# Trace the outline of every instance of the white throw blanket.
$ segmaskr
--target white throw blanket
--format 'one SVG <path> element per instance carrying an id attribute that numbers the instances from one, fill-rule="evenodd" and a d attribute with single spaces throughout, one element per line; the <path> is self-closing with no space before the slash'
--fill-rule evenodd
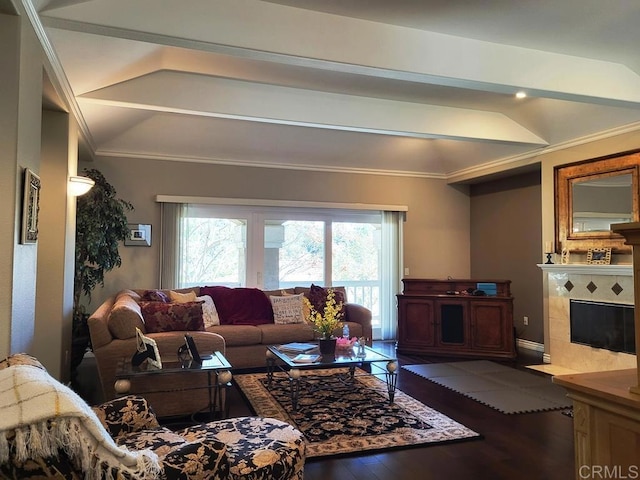
<path id="1" fill-rule="evenodd" d="M 26 365 L 16 365 L 0 371 L 0 463 L 8 462 L 10 452 L 8 438 L 9 434 L 15 432 L 15 436 L 12 440 L 16 447 L 15 455 L 19 461 L 56 455 L 59 450 L 64 450 L 75 463 L 84 472 L 87 479 L 100 479 L 110 467 L 129 474 L 133 479 L 159 478 L 160 468 L 156 454 L 148 450 L 131 452 L 117 446 L 90 407 L 74 392 L 51 377 L 44 369 Z"/>

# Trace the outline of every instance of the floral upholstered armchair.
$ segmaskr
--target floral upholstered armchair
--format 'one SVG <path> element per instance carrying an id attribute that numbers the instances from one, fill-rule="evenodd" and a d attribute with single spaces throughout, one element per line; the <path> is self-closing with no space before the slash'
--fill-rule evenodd
<path id="1" fill-rule="evenodd" d="M 133 396 L 122 397 L 93 408 L 89 407 L 72 391 L 52 378 L 35 358 L 19 353 L 0 362 L 0 478 L 32 478 L 141 480 L 146 479 L 289 479 L 302 480 L 305 457 L 303 436 L 299 431 L 284 422 L 267 418 L 242 417 L 196 425 L 177 431 L 172 431 L 159 425 L 155 415 L 144 398 Z"/>

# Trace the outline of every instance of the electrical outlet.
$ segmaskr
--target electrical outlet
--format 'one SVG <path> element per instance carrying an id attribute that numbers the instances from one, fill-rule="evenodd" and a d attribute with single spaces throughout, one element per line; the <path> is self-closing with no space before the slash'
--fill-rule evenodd
<path id="1" fill-rule="evenodd" d="M 404 275 L 406 276 L 410 275 L 410 271 L 408 267 L 405 267 L 404 270 Z"/>
<path id="2" fill-rule="evenodd" d="M 528 326 L 529 324 L 529 320 L 528 316 L 524 316 L 523 318 L 523 322 L 525 326 Z"/>

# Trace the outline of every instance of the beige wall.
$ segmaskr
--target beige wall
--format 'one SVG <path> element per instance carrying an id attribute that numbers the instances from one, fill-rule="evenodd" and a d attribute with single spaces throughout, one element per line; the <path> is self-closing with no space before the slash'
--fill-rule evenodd
<path id="1" fill-rule="evenodd" d="M 90 309 L 95 309 L 104 298 L 122 288 L 129 287 L 145 288 L 158 286 L 158 248 L 160 208 L 155 201 L 155 195 L 171 195 L 328 202 L 406 205 L 409 209 L 404 227 L 404 267 L 409 268 L 411 277 L 445 278 L 450 275 L 464 277 L 469 275 L 469 199 L 467 188 L 450 186 L 441 180 L 433 179 L 243 167 L 136 159 L 98 158 L 95 162 L 81 163 L 80 168 L 98 168 L 115 188 L 120 198 L 132 202 L 135 208 L 128 216 L 130 223 L 152 224 L 152 247 L 121 247 L 122 267 L 107 274 L 104 288 L 95 291 Z"/>
<path id="2" fill-rule="evenodd" d="M 36 320 L 33 350 L 51 374 L 64 381 L 69 380 L 73 299 L 73 267 L 75 260 L 75 198 L 67 194 L 67 177 L 76 172 L 78 142 L 75 124 L 67 113 L 61 112 L 44 111 L 42 123 L 42 158 L 40 176 L 43 185 L 40 208 L 36 291 Z"/>
<path id="3" fill-rule="evenodd" d="M 65 346 L 70 343 L 70 316 L 64 317 L 63 311 L 72 301 L 71 291 L 62 287 L 72 281 L 73 269 L 74 227 L 67 214 L 75 212 L 75 202 L 69 202 L 66 193 L 68 171 L 75 171 L 77 142 L 76 130 L 65 113 L 57 125 L 49 123 L 43 128 L 42 115 L 43 76 L 49 68 L 44 52 L 21 6 L 16 4 L 22 16 L 0 15 L 0 106 L 0 168 L 0 201 L 3 206 L 0 215 L 0 287 L 3 294 L 0 298 L 0 358 L 19 352 L 26 352 L 39 358 L 51 374 L 63 380 L 68 378 L 68 369 L 65 360 Z M 21 245 L 20 240 L 24 172 L 27 167 L 39 175 L 42 181 L 40 207 L 38 244 Z M 53 163 L 49 163 L 60 145 L 65 152 Z M 41 148 L 41 138 L 45 138 L 45 147 Z"/>
<path id="4" fill-rule="evenodd" d="M 471 186 L 471 272 L 473 278 L 507 279 L 512 281 L 511 288 L 514 299 L 514 324 L 518 338 L 542 344 L 544 319 L 543 312 L 543 284 L 539 268 L 535 265 L 542 262 L 541 251 L 542 247 L 541 232 L 542 216 L 540 171 Z M 523 320 L 524 315 L 529 318 L 529 325 L 525 326 Z"/>
<path id="5" fill-rule="evenodd" d="M 25 167 L 38 173 L 40 164 L 40 129 L 42 82 L 42 65 L 40 45 L 25 17 L 0 15 L 0 78 L 0 139 L 2 175 L 0 186 L 0 201 L 3 206 L 0 221 L 0 289 L 4 292 L 0 300 L 0 359 L 10 352 L 31 350 L 34 330 L 34 317 L 37 246 L 19 244 L 22 197 L 22 181 Z"/>

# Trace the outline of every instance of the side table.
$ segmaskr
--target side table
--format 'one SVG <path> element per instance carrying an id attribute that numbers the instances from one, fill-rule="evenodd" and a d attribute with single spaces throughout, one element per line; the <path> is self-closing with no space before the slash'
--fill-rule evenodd
<path id="1" fill-rule="evenodd" d="M 131 393 L 132 379 L 143 376 L 159 376 L 158 380 L 165 375 L 177 373 L 187 375 L 195 373 L 207 373 L 207 385 L 203 387 L 197 386 L 190 388 L 172 389 L 170 385 L 165 385 L 162 381 L 158 381 L 159 388 L 152 393 L 160 393 L 180 391 L 188 392 L 194 390 L 207 389 L 209 398 L 208 407 L 209 413 L 212 417 L 219 412 L 221 417 L 228 418 L 229 414 L 229 404 L 227 400 L 232 378 L 231 365 L 221 352 L 215 351 L 211 357 L 203 360 L 202 364 L 196 363 L 189 359 L 185 360 L 176 357 L 162 358 L 162 368 L 156 368 L 145 361 L 140 366 L 132 366 L 130 358 L 122 358 L 119 362 L 116 371 L 114 388 L 117 394 L 124 395 Z M 194 411 L 192 417 L 199 413 Z"/>

